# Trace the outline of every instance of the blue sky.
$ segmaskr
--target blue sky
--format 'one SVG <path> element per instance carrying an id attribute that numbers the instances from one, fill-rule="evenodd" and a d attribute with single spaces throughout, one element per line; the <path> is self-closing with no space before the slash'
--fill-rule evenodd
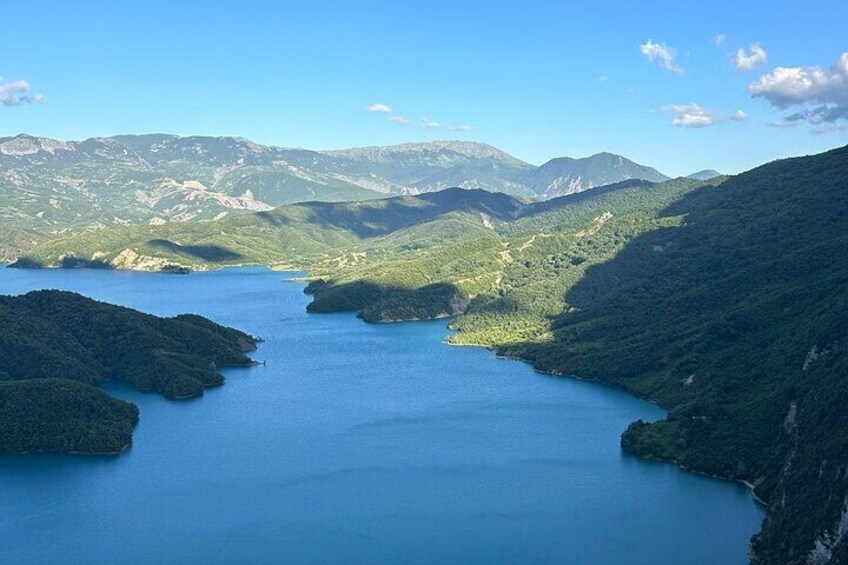
<path id="1" fill-rule="evenodd" d="M 320 149 L 438 139 L 470 139 L 488 142 L 534 164 L 562 155 L 578 157 L 601 151 L 616 152 L 674 175 L 710 167 L 735 173 L 774 158 L 816 152 L 848 143 L 848 54 L 843 78 L 840 56 L 848 50 L 848 4 L 843 1 L 775 2 L 592 2 L 580 7 L 565 2 L 431 1 L 357 2 L 279 2 L 243 0 L 236 2 L 153 1 L 141 2 L 6 2 L 0 11 L 0 136 L 21 133 L 71 139 L 127 133 L 166 132 L 180 134 L 239 135 L 262 143 Z M 391 107 L 391 112 L 368 111 L 374 103 Z"/>

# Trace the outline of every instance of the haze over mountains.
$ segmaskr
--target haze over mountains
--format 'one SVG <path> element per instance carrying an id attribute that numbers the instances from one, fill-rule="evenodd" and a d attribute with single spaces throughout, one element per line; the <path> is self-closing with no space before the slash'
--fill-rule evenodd
<path id="1" fill-rule="evenodd" d="M 709 180 L 717 177 L 722 176 L 722 173 L 712 169 L 705 169 L 691 174 L 687 177 L 697 180 Z"/>
<path id="2" fill-rule="evenodd" d="M 427 193 L 451 187 L 480 188 L 532 199 L 547 199 L 629 179 L 660 181 L 669 178 L 656 170 L 606 152 L 582 159 L 558 158 L 539 166 L 530 165 L 494 147 L 482 143 L 463 141 L 442 141 L 325 151 L 264 146 L 239 137 L 184 137 L 162 134 L 94 138 L 77 142 L 21 135 L 0 139 L 0 255 L 9 257 L 65 230 L 100 226 L 216 219 L 237 211 L 262 211 L 293 202 L 366 200 L 394 195 Z"/>

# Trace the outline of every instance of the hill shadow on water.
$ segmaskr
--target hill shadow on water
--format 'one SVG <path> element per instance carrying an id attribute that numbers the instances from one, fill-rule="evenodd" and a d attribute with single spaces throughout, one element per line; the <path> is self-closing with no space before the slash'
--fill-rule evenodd
<path id="1" fill-rule="evenodd" d="M 827 541 L 845 516 L 848 487 L 842 477 L 848 465 L 848 435 L 836 432 L 848 428 L 848 285 L 848 148 L 824 154 L 775 162 L 711 186 L 694 190 L 666 208 L 662 216 L 684 216 L 682 226 L 658 229 L 633 239 L 613 260 L 591 267 L 564 298 L 571 309 L 554 320 L 552 343 L 527 343 L 505 348 L 506 352 L 532 360 L 537 368 L 607 382 L 656 401 L 669 410 L 669 419 L 655 423 L 634 422 L 621 438 L 624 449 L 645 457 L 671 460 L 696 471 L 748 482 L 770 509 L 763 529 L 752 545 L 757 562 L 801 562 L 812 553 L 816 539 Z M 832 549 L 834 556 L 847 550 L 840 545 Z"/>

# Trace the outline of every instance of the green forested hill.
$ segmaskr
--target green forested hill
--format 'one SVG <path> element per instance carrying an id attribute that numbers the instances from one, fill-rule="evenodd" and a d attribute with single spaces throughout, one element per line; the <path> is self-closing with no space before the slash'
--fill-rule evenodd
<path id="1" fill-rule="evenodd" d="M 36 291 L 20 296 L 0 296 L 0 347 L 5 353 L 0 359 L 0 379 L 63 378 L 95 385 L 108 380 L 124 381 L 140 390 L 159 392 L 173 398 L 200 395 L 204 387 L 223 384 L 223 378 L 215 368 L 227 365 L 247 365 L 252 362 L 243 352 L 256 349 L 252 338 L 238 331 L 218 326 L 198 316 L 185 315 L 167 319 L 92 300 L 74 293 L 55 291 Z"/>
<path id="2" fill-rule="evenodd" d="M 14 381 L 0 381 L 0 454 L 22 454 L 36 452 L 72 453 L 85 454 L 115 454 L 130 445 L 133 429 L 138 420 L 138 409 L 133 405 L 113 398 L 106 393 L 92 386 L 64 379 L 27 379 Z"/>
<path id="3" fill-rule="evenodd" d="M 170 398 L 185 398 L 202 394 L 203 388 L 223 384 L 223 377 L 216 368 L 228 365 L 247 365 L 253 362 L 243 353 L 255 349 L 255 339 L 241 332 L 218 325 L 198 316 L 184 315 L 166 319 L 95 301 L 73 293 L 56 291 L 38 291 L 19 296 L 0 296 L 0 382 L 0 453 L 47 451 L 103 453 L 116 451 L 129 444 L 132 428 L 138 416 L 134 406 L 113 399 L 94 387 L 107 380 L 123 381 L 140 390 L 158 392 Z"/>
<path id="4" fill-rule="evenodd" d="M 285 206 L 269 211 L 231 217 L 219 221 L 113 228 L 81 233 L 46 243 L 27 255 L 20 266 L 93 266 L 97 264 L 113 267 L 158 270 L 169 263 L 198 268 L 245 264 L 295 265 L 300 266 L 364 260 L 362 253 L 370 254 L 372 259 L 397 250 L 427 247 L 474 237 L 492 231 L 494 222 L 517 217 L 526 206 L 508 195 L 480 190 L 449 189 L 435 193 L 361 202 L 341 203 L 312 202 Z"/>
<path id="5" fill-rule="evenodd" d="M 669 412 L 668 419 L 654 424 L 634 423 L 622 438 L 624 449 L 646 457 L 672 460 L 692 470 L 747 481 L 768 505 L 768 519 L 753 543 L 755 562 L 772 563 L 842 562 L 848 557 L 843 539 L 848 518 L 848 269 L 848 147 L 825 154 L 776 162 L 712 185 L 685 192 L 651 218 L 641 214 L 623 222 L 636 230 L 621 242 L 628 229 L 612 219 L 576 247 L 565 247 L 548 238 L 522 261 L 515 261 L 496 290 L 478 297 L 454 326 L 461 331 L 452 341 L 493 346 L 503 354 L 528 359 L 542 370 L 600 380 L 659 401 Z"/>
<path id="6" fill-rule="evenodd" d="M 497 229 L 509 258 L 490 288 L 479 293 L 453 325 L 460 331 L 450 341 L 491 346 L 503 354 L 530 360 L 541 370 L 608 382 L 659 402 L 670 411 L 667 420 L 651 424 L 635 422 L 621 438 L 624 449 L 645 457 L 671 460 L 696 471 L 746 481 L 768 506 L 768 520 L 752 544 L 752 556 L 757 563 L 809 563 L 844 562 L 848 557 L 848 329 L 848 147 L 819 155 L 775 162 L 729 179 L 716 179 L 709 184 L 677 182 L 579 195 L 567 203 L 551 202 L 545 212 L 529 213 Z M 426 312 L 420 303 L 434 283 L 428 279 L 395 290 L 408 272 L 433 272 L 426 263 L 443 257 L 446 247 L 432 249 L 433 259 L 398 260 L 354 267 L 313 288 L 316 294 L 313 311 L 340 309 L 337 297 L 367 294 L 373 298 L 352 306 L 370 320 L 392 319 L 391 312 L 403 312 L 387 295 Z"/>
<path id="7" fill-rule="evenodd" d="M 527 204 L 504 194 L 475 190 L 451 189 L 423 195 L 354 203 L 308 203 L 285 206 L 271 211 L 201 223 L 119 228 L 84 233 L 43 244 L 17 264 L 21 266 L 100 266 L 158 270 L 174 264 L 203 269 L 238 264 L 266 264 L 300 268 L 332 284 L 312 284 L 308 290 L 316 295 L 311 311 L 343 310 L 360 311 L 367 320 L 379 321 L 452 315 L 463 310 L 474 295 L 486 300 L 493 288 L 517 298 L 516 287 L 523 287 L 523 300 L 546 305 L 544 309 L 517 309 L 515 318 L 499 316 L 486 322 L 485 336 L 462 335 L 473 343 L 495 344 L 490 337 L 499 333 L 513 340 L 548 331 L 546 317 L 561 312 L 563 290 L 589 265 L 606 259 L 632 236 L 654 225 L 654 215 L 681 195 L 704 184 L 687 178 L 656 184 L 643 181 L 629 181 L 543 202 Z M 554 265 L 555 272 L 517 282 L 510 279 L 538 256 L 568 250 L 572 255 Z M 511 328 L 495 329 L 504 320 Z M 528 269 L 538 275 L 544 272 L 535 267 Z"/>
<path id="8" fill-rule="evenodd" d="M 491 228 L 477 235 L 411 249 L 395 249 L 378 260 L 328 269 L 322 279 L 307 289 L 315 295 L 309 311 L 354 310 L 370 321 L 385 321 L 456 313 L 472 305 L 458 322 L 465 331 L 452 338 L 453 342 L 492 346 L 541 336 L 549 331 L 549 317 L 562 312 L 564 290 L 580 277 L 588 266 L 607 259 L 636 234 L 666 220 L 654 220 L 655 215 L 670 202 L 702 184 L 686 178 L 655 185 L 640 181 L 622 183 L 523 207 L 520 212 L 507 220 L 490 222 Z M 321 269 L 311 268 L 314 274 L 321 275 Z"/>
<path id="9" fill-rule="evenodd" d="M 207 224 L 200 231 L 181 226 L 107 230 L 97 237 L 68 238 L 39 247 L 30 259 L 34 264 L 75 264 L 104 261 L 123 267 L 118 256 L 145 255 L 146 267 L 173 262 L 206 268 L 242 262 L 295 265 L 308 270 L 317 278 L 307 289 L 315 295 L 310 311 L 356 311 L 371 322 L 458 314 L 451 343 L 484 345 L 532 362 L 541 370 L 599 380 L 658 401 L 670 411 L 667 421 L 633 424 L 621 438 L 624 449 L 642 456 L 670 460 L 693 470 L 749 482 L 768 507 L 768 519 L 751 547 L 757 563 L 842 562 L 848 555 L 848 398 L 848 147 L 818 155 L 774 162 L 737 176 L 700 181 L 685 178 L 656 184 L 632 181 L 530 205 L 504 195 L 462 190 L 358 204 L 303 204 Z"/>
<path id="10" fill-rule="evenodd" d="M 588 265 L 603 259 L 650 223 L 657 212 L 684 193 L 703 185 L 698 181 L 679 179 L 655 185 L 644 181 L 629 181 L 539 203 L 526 204 L 508 195 L 477 190 L 450 189 L 430 194 L 356 203 L 308 203 L 285 206 L 272 211 L 224 219 L 216 222 L 120 228 L 84 233 L 44 244 L 19 262 L 19 266 L 106 266 L 124 268 L 160 269 L 172 264 L 204 269 L 237 264 L 267 264 L 301 268 L 332 284 L 312 284 L 309 289 L 315 296 L 311 311 L 344 310 L 361 311 L 364 318 L 375 321 L 444 316 L 463 311 L 472 296 L 484 296 L 542 250 L 569 248 L 576 254 L 561 267 L 585 265 L 574 271 L 561 271 L 566 279 L 552 277 L 546 288 L 528 287 L 528 301 L 541 302 L 533 293 L 538 290 L 551 307 L 545 316 L 561 310 L 562 280 L 569 280 Z M 533 331 L 546 331 L 545 322 L 533 313 Z M 518 312 L 518 324 L 528 326 L 527 312 Z M 512 337 L 522 339 L 529 334 L 524 330 Z M 614 233 L 614 241 L 607 241 L 607 233 Z"/>
<path id="11" fill-rule="evenodd" d="M 616 155 L 601 154 L 583 159 L 556 159 L 541 168 L 525 163 L 487 144 L 465 141 L 442 141 L 324 151 L 266 146 L 238 137 L 179 136 L 163 134 L 123 135 L 79 141 L 63 141 L 24 134 L 0 139 L 0 253 L 0 260 L 15 259 L 41 241 L 64 236 L 75 230 L 217 219 L 246 212 L 268 210 L 289 203 L 313 201 L 333 202 L 375 199 L 394 195 L 427 193 L 453 187 L 480 188 L 527 197 L 545 197 L 579 191 L 630 178 L 665 179 L 662 174 Z"/>
<path id="12" fill-rule="evenodd" d="M 623 437 L 623 447 L 641 455 L 673 460 L 699 471 L 747 481 L 769 505 L 768 521 L 753 545 L 757 560 L 768 563 L 804 563 L 818 543 L 820 552 L 846 552 L 841 541 L 848 511 L 848 419 L 848 186 L 848 147 L 815 156 L 776 162 L 688 194 L 662 212 L 664 218 L 682 218 L 682 222 L 642 234 L 609 261 L 589 269 L 565 294 L 566 310 L 553 319 L 548 340 L 505 345 L 503 352 L 531 359 L 538 368 L 610 382 L 661 402 L 670 411 L 668 420 L 654 424 L 635 423 Z"/>

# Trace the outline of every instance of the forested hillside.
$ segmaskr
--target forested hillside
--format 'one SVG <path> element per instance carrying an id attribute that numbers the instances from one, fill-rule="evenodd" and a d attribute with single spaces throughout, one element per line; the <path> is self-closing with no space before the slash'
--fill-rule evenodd
<path id="1" fill-rule="evenodd" d="M 635 422 L 622 437 L 623 448 L 640 456 L 674 461 L 692 470 L 748 482 L 768 507 L 768 519 L 751 546 L 755 563 L 841 563 L 848 558 L 845 536 L 848 515 L 848 273 L 848 147 L 823 154 L 775 162 L 726 180 L 609 189 L 573 197 L 567 206 L 553 200 L 544 214 L 529 214 L 499 228 L 508 258 L 488 290 L 479 290 L 465 313 L 454 322 L 453 343 L 489 345 L 505 355 L 531 360 L 540 370 L 602 381 L 655 400 L 669 410 L 668 419 L 653 424 Z M 359 308 L 367 320 L 394 319 L 387 313 L 404 311 L 385 296 L 417 305 L 437 281 L 423 277 L 397 292 L 406 272 L 431 271 L 422 260 L 356 267 L 316 286 L 312 311 Z M 372 299 L 352 305 L 337 304 L 347 288 L 369 293 Z M 432 249 L 432 258 L 443 260 L 447 247 Z M 453 276 L 458 289 L 469 276 Z M 466 263 L 473 253 L 460 252 Z M 468 272 L 485 274 L 485 266 Z"/>
<path id="2" fill-rule="evenodd" d="M 768 519 L 751 546 L 755 563 L 841 562 L 848 558 L 845 538 L 848 509 L 848 258 L 848 147 L 818 155 L 774 162 L 742 174 L 703 181 L 680 179 L 659 183 L 629 181 L 539 203 L 526 203 L 505 195 L 455 189 L 429 195 L 350 204 L 303 204 L 206 224 L 103 230 L 97 238 L 74 237 L 43 245 L 27 260 L 34 265 L 100 265 L 154 268 L 174 262 L 204 269 L 247 262 L 306 268 L 313 275 L 311 312 L 356 311 L 366 320 L 378 322 L 456 315 L 452 343 L 483 345 L 532 362 L 540 370 L 606 382 L 657 401 L 669 411 L 668 419 L 654 423 L 635 422 L 622 436 L 623 448 L 640 456 L 672 461 L 695 471 L 745 481 L 768 506 Z M 129 253 L 145 259 L 137 265 L 121 263 Z"/>
<path id="3" fill-rule="evenodd" d="M 133 429 L 138 421 L 138 409 L 132 404 L 121 401 L 92 386 L 65 379 L 26 379 L 13 381 L 0 381 L 0 454 L 23 454 L 37 452 L 47 452 L 77 454 L 115 454 L 131 445 Z"/>
<path id="4" fill-rule="evenodd" d="M 37 291 L 20 296 L 0 296 L 0 351 L 0 453 L 47 451 L 90 453 L 113 453 L 128 445 L 138 414 L 135 406 L 113 399 L 95 386 L 109 380 L 126 382 L 141 391 L 155 391 L 169 398 L 184 398 L 202 395 L 204 387 L 223 385 L 224 380 L 217 368 L 230 365 L 248 365 L 253 362 L 244 353 L 256 349 L 255 338 L 194 315 L 184 315 L 166 319 L 95 301 L 73 293 L 56 291 Z"/>
<path id="5" fill-rule="evenodd" d="M 15 259 L 43 240 L 61 237 L 74 231 L 131 225 L 158 225 L 168 222 L 206 221 L 240 213 L 262 211 L 290 203 L 313 201 L 328 202 L 359 201 L 397 195 L 427 193 L 453 187 L 480 188 L 531 198 L 541 198 L 585 190 L 608 183 L 633 178 L 655 180 L 666 178 L 655 170 L 607 153 L 581 159 L 558 159 L 538 168 L 486 144 L 467 141 L 440 141 L 326 151 L 267 146 L 237 137 L 180 136 L 159 134 L 93 138 L 82 141 L 63 141 L 26 135 L 0 138 L 0 260 Z"/>
<path id="6" fill-rule="evenodd" d="M 479 236 L 491 232 L 495 223 L 515 218 L 526 208 L 522 202 L 508 195 L 477 190 L 450 189 L 434 193 L 353 203 L 326 203 L 314 202 L 284 206 L 270 211 L 231 217 L 214 222 L 180 223 L 107 229 L 81 233 L 46 243 L 24 257 L 18 266 L 101 266 L 159 271 L 163 266 L 176 264 L 200 269 L 243 264 L 314 266 L 323 262 L 345 264 L 361 262 L 403 250 L 412 250 Z"/>
<path id="7" fill-rule="evenodd" d="M 607 259 L 637 234 L 667 220 L 654 220 L 658 212 L 681 195 L 702 185 L 695 181 L 680 179 L 656 185 L 640 181 L 622 183 L 523 207 L 518 214 L 506 221 L 490 221 L 491 228 L 478 236 L 408 250 L 395 248 L 382 259 L 337 267 L 315 267 L 310 270 L 321 279 L 306 289 L 315 295 L 310 311 L 354 310 L 369 322 L 428 317 L 421 303 L 429 301 L 431 314 L 444 315 L 468 310 L 458 322 L 466 330 L 452 339 L 466 344 L 493 345 L 539 337 L 549 332 L 549 317 L 560 313 L 563 307 L 562 294 L 591 265 Z"/>
<path id="8" fill-rule="evenodd" d="M 552 320 L 549 339 L 502 346 L 503 353 L 531 359 L 538 368 L 609 382 L 658 401 L 670 410 L 668 420 L 653 424 L 635 423 L 621 439 L 627 450 L 645 456 L 672 460 L 697 471 L 748 481 L 769 507 L 768 520 L 753 545 L 756 561 L 771 563 L 802 563 L 816 555 L 848 555 L 842 542 L 848 509 L 848 419 L 848 224 L 848 147 L 815 156 L 776 162 L 688 194 L 664 210 L 660 217 L 681 220 L 639 236 L 609 261 L 588 270 L 565 294 L 566 309 Z"/>

